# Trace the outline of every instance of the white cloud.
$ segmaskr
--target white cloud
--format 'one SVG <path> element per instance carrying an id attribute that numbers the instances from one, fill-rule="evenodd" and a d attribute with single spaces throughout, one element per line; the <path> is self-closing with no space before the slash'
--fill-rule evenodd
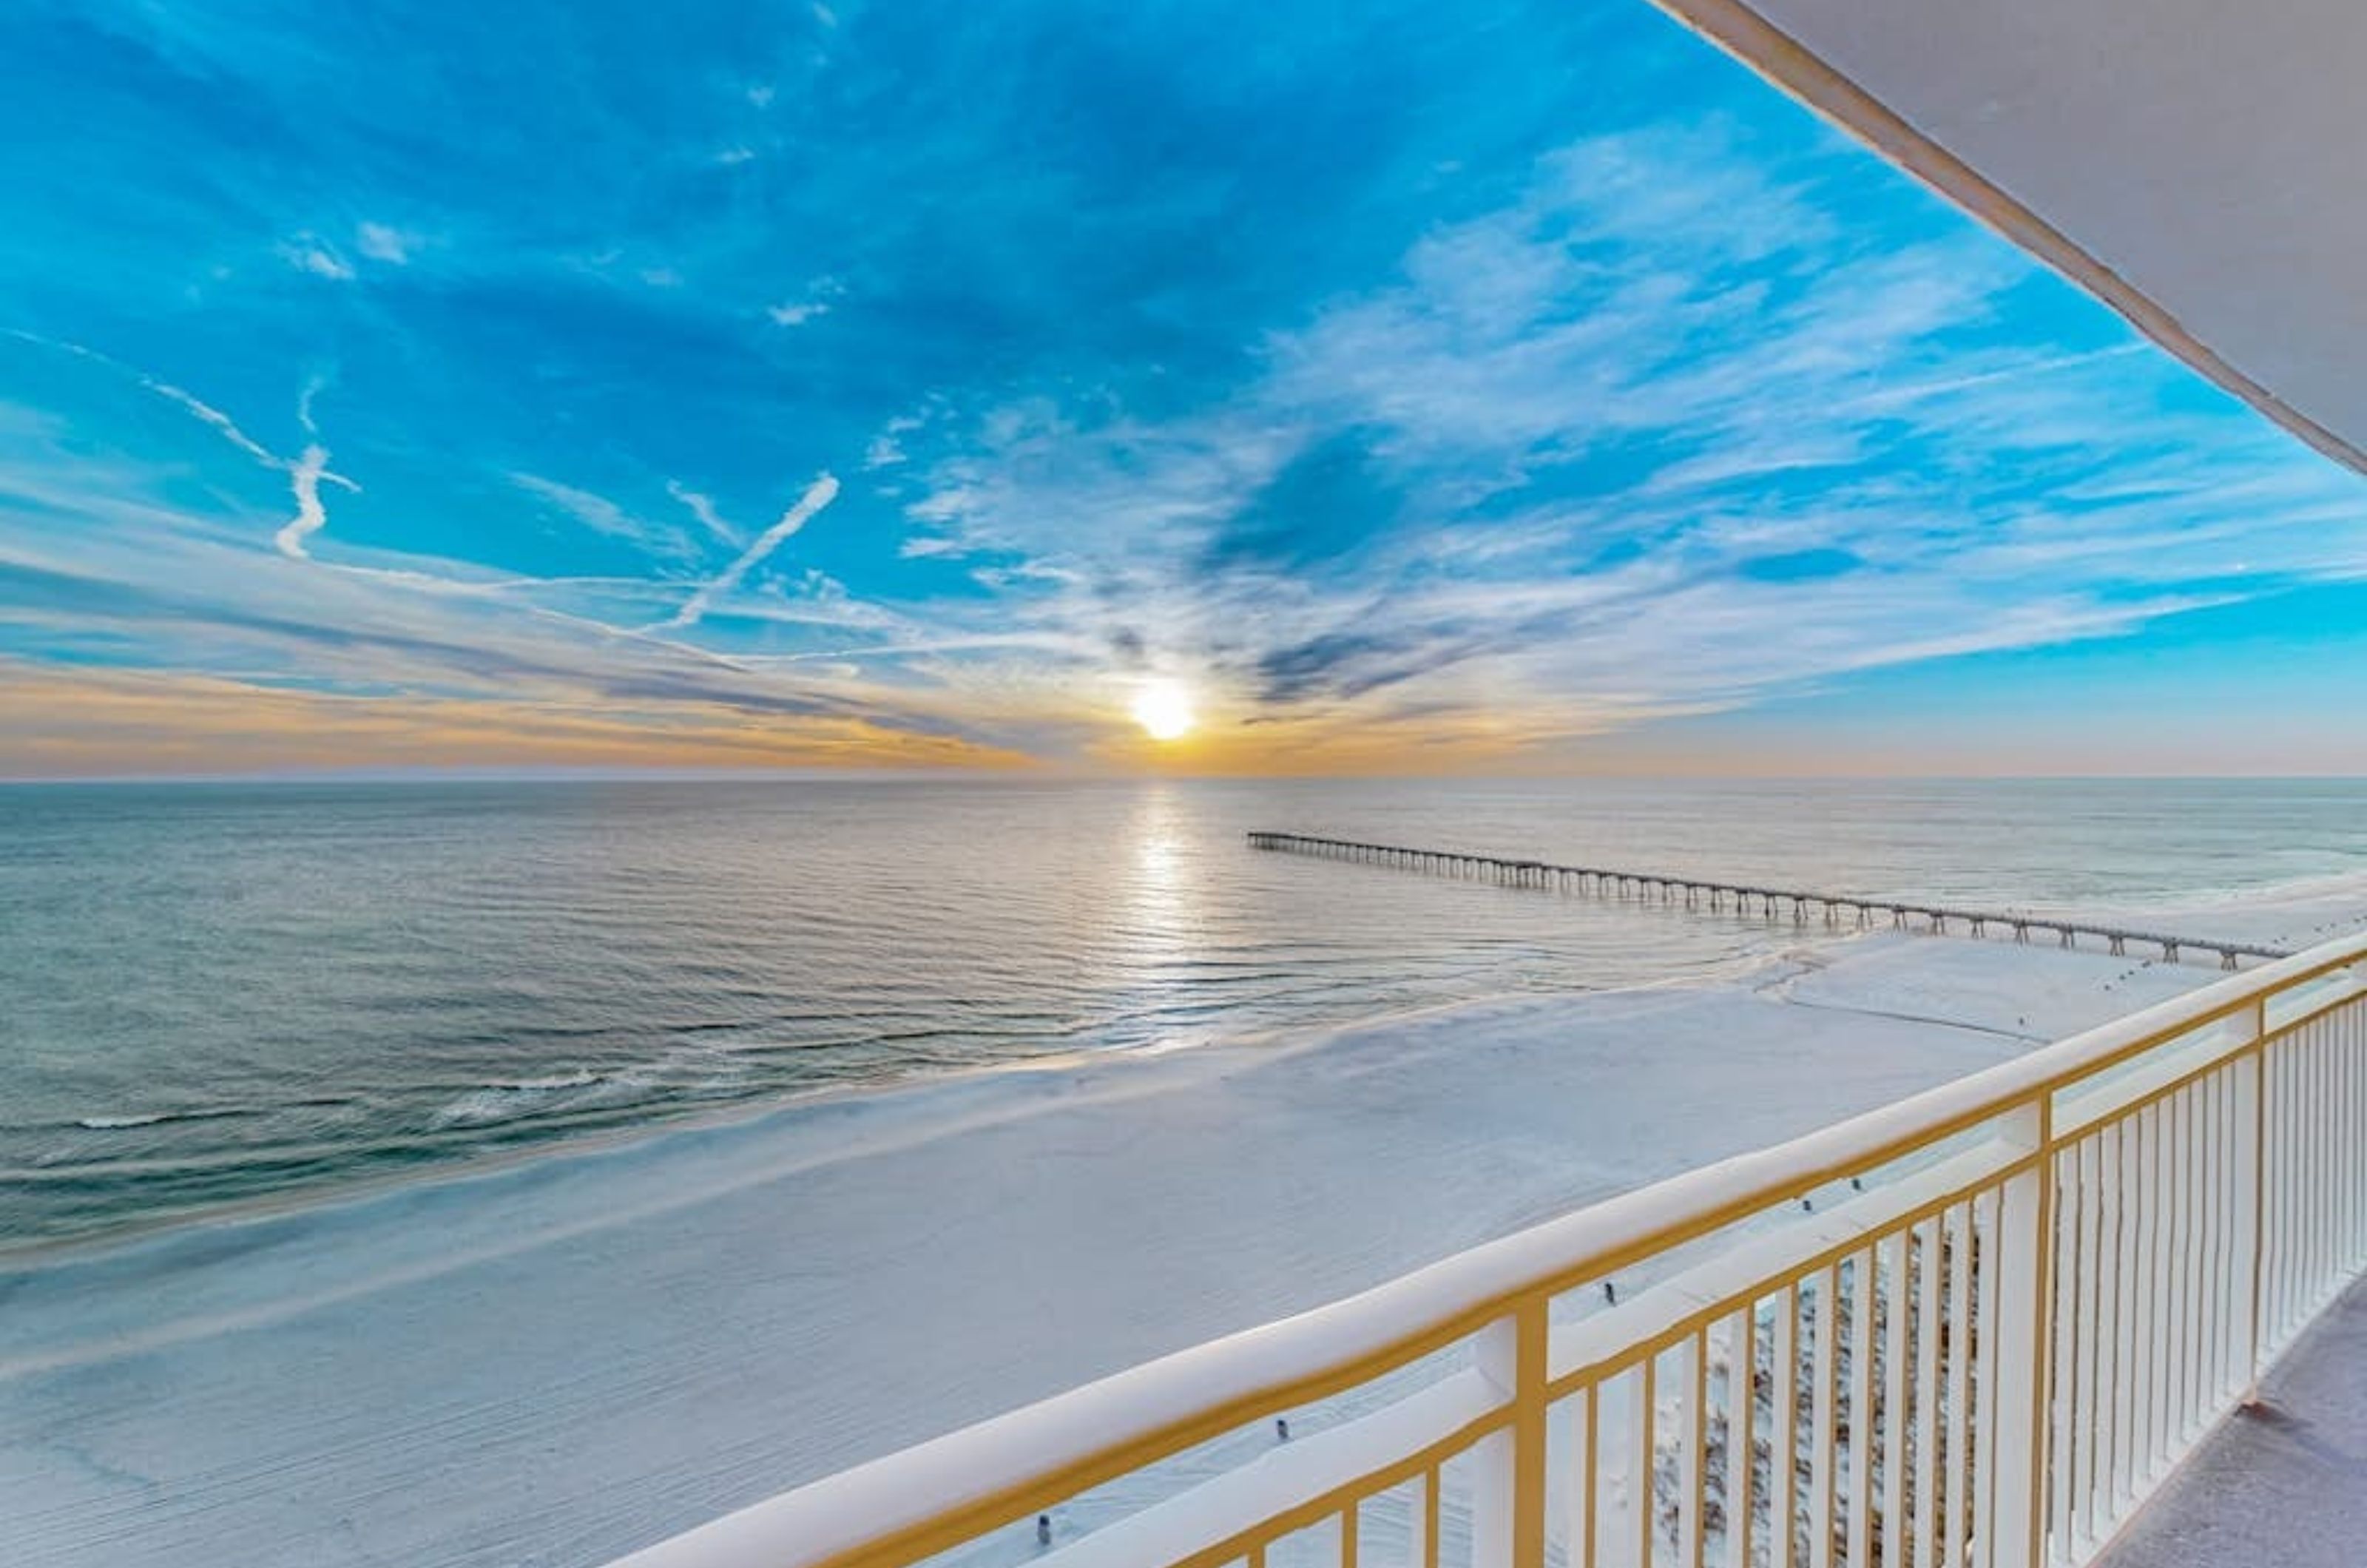
<path id="1" fill-rule="evenodd" d="M 764 561 L 837 497 L 839 481 L 826 471 L 818 477 L 790 507 L 718 576 L 694 592 L 666 625 L 676 628 L 696 626 L 717 599 L 734 591 L 749 572 Z"/>
<path id="2" fill-rule="evenodd" d="M 905 462 L 908 456 L 899 437 L 923 428 L 926 421 L 918 415 L 900 415 L 889 420 L 866 446 L 864 462 L 866 470 L 898 466 Z"/>
<path id="3" fill-rule="evenodd" d="M 1497 211 L 1429 233 L 1381 286 L 1334 299 L 1263 344 L 1258 370 L 1233 396 L 1151 420 L 1096 389 L 963 409 L 944 401 L 878 428 L 862 458 L 913 490 L 903 557 L 955 560 L 993 596 L 870 604 L 814 570 L 759 570 L 839 493 L 825 473 L 753 542 L 680 481 L 655 523 L 599 494 L 523 472 L 513 482 L 576 524 L 684 569 L 728 543 L 731 563 L 699 585 L 651 577 L 541 580 L 348 548 L 312 561 L 334 473 L 304 389 L 301 452 L 283 459 L 217 408 L 164 380 L 124 372 L 288 481 L 295 508 L 263 551 L 251 517 L 233 527 L 180 517 L 155 497 L 8 476 L 10 491 L 104 527 L 0 533 L 0 550 L 142 601 L 91 614 L 70 636 L 155 638 L 194 668 L 289 668 L 304 678 L 534 695 L 810 705 L 1021 739 L 1061 735 L 1046 714 L 1144 653 L 1279 725 L 1434 725 L 1486 720 L 1542 740 L 1732 705 L 1891 662 L 2104 635 L 2248 590 L 2211 577 L 2331 578 L 2367 568 L 2359 488 L 2257 424 L 2161 395 L 2181 375 L 2134 344 L 2078 353 L 1958 328 L 1991 317 L 2030 269 L 1983 238 L 1889 242 L 1825 220 L 1814 175 L 1763 180 L 1695 136 L 1617 138 L 1545 163 L 1535 187 Z M 1399 526 L 1275 508 L 1296 464 L 1333 454 L 1370 470 Z M 729 601 L 731 618 L 773 623 L 763 657 L 714 653 L 675 637 Z M 1860 565 L 1809 585 L 1750 569 L 1821 551 Z M 827 276 L 767 313 L 785 327 L 810 322 L 842 292 Z"/>
<path id="4" fill-rule="evenodd" d="M 787 327 L 799 326 L 828 313 L 833 300 L 844 293 L 844 285 L 835 277 L 824 276 L 812 281 L 800 298 L 768 307 L 765 313 L 777 325 Z"/>
<path id="5" fill-rule="evenodd" d="M 351 280 L 357 276 L 351 264 L 336 252 L 311 236 L 301 235 L 279 247 L 279 254 L 289 265 L 315 276 L 339 281 Z"/>
<path id="6" fill-rule="evenodd" d="M 307 446 L 289 468 L 292 492 L 297 504 L 297 514 L 275 535 L 275 545 L 281 554 L 294 559 L 310 559 L 306 540 L 324 526 L 328 519 L 318 491 L 330 455 L 325 448 L 314 443 Z"/>
<path id="7" fill-rule="evenodd" d="M 697 553 L 681 530 L 642 519 L 603 495 L 529 473 L 514 471 L 507 476 L 510 481 L 583 525 L 606 536 L 627 542 L 651 554 L 666 558 L 687 558 Z"/>
<path id="8" fill-rule="evenodd" d="M 359 252 L 368 258 L 396 265 L 407 265 L 418 243 L 417 238 L 385 224 L 365 221 L 357 226 L 355 243 Z"/>
<path id="9" fill-rule="evenodd" d="M 284 462 L 246 434 L 230 416 L 175 385 L 142 375 L 137 378 L 142 386 L 184 409 L 202 423 L 215 429 L 234 446 L 267 466 L 285 467 Z M 309 396 L 302 405 L 309 410 Z"/>
<path id="10" fill-rule="evenodd" d="M 719 515 L 710 497 L 689 490 L 675 480 L 669 480 L 666 487 L 669 494 L 685 506 L 707 530 L 722 543 L 737 547 L 742 543 L 741 533 Z"/>
<path id="11" fill-rule="evenodd" d="M 323 481 L 357 492 L 360 487 L 351 479 L 327 468 L 329 454 L 317 441 L 310 443 L 296 458 L 281 458 L 245 433 L 229 414 L 178 386 L 74 343 L 47 339 L 11 329 L 8 335 L 104 366 L 187 412 L 262 466 L 289 474 L 297 514 L 273 536 L 276 548 L 292 558 L 310 558 L 305 541 L 326 525 L 326 513 L 319 492 Z M 308 378 L 299 393 L 296 408 L 297 422 L 308 435 L 319 434 L 312 408 L 326 382 L 318 375 Z"/>
<path id="12" fill-rule="evenodd" d="M 2186 373 L 2130 342 L 2079 353 L 1986 329 L 2033 267 L 1988 237 L 1958 231 L 1874 244 L 1820 209 L 1818 166 L 1767 176 L 1704 131 L 1608 137 L 1546 160 L 1535 186 L 1502 209 L 1426 235 L 1388 286 L 1336 300 L 1266 344 L 1265 371 L 1226 402 L 1146 424 L 1093 393 L 1067 404 L 1024 398 L 983 414 L 952 453 L 925 467 L 906 557 L 1011 556 L 1068 576 L 1004 601 L 1018 626 L 1093 646 L 1143 646 L 1289 718 L 1442 712 L 1583 715 L 1590 725 L 1715 708 L 1885 664 L 2115 634 L 2240 591 L 2187 586 L 2243 559 L 2270 584 L 2282 572 L 2336 576 L 2367 557 L 2367 502 L 2356 482 L 2248 420 L 2169 412 L 2160 389 Z M 1403 517 L 1269 516 L 1276 477 L 1339 446 Z"/>

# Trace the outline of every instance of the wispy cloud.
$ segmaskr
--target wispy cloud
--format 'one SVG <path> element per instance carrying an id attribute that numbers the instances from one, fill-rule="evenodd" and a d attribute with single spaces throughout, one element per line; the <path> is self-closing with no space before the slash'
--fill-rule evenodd
<path id="1" fill-rule="evenodd" d="M 839 481 L 827 471 L 819 476 L 782 516 L 746 547 L 722 572 L 696 591 L 666 624 L 672 627 L 695 626 L 719 598 L 735 591 L 750 571 L 761 564 L 838 496 Z"/>
<path id="2" fill-rule="evenodd" d="M 390 225 L 365 220 L 357 225 L 355 237 L 356 248 L 366 257 L 392 265 L 408 265 L 420 242 L 417 237 Z"/>
<path id="3" fill-rule="evenodd" d="M 669 480 L 666 487 L 669 494 L 686 507 L 698 522 L 718 540 L 735 548 L 743 544 L 742 533 L 719 515 L 710 496 L 690 490 L 674 480 Z"/>
<path id="4" fill-rule="evenodd" d="M 2031 267 L 1960 228 L 1886 239 L 1877 253 L 1820 203 L 1825 169 L 1760 170 L 1713 131 L 1625 133 L 1566 149 L 1513 204 L 1425 236 L 1390 286 L 1333 301 L 1303 326 L 1268 340 L 1264 372 L 1228 402 L 1145 423 L 1094 400 L 1008 402 L 929 466 L 904 550 L 933 558 L 1018 555 L 1065 572 L 1069 584 L 1011 601 L 1021 625 L 1142 645 L 1267 721 L 1315 727 L 1458 711 L 1495 712 L 1537 742 L 1723 706 L 1886 665 L 2114 635 L 2240 593 L 2223 580 L 2237 564 L 2262 587 L 2340 570 L 2367 546 L 2360 487 L 2237 415 L 2166 412 L 2163 389 L 2186 374 L 2130 342 L 2073 352 L 1992 329 Z M 2052 495 L 2144 475 L 2126 497 L 2059 509 Z M 2045 571 L 2038 551 L 2077 547 L 2077 570 Z"/>
<path id="5" fill-rule="evenodd" d="M 279 246 L 279 254 L 288 265 L 313 276 L 335 281 L 350 281 L 357 276 L 355 267 L 339 252 L 313 236 L 300 235 Z"/>
<path id="6" fill-rule="evenodd" d="M 597 534 L 626 543 L 651 555 L 675 559 L 688 559 L 697 553 L 680 529 L 646 520 L 601 494 L 530 473 L 515 471 L 506 476 L 510 482 L 569 518 Z"/>
<path id="7" fill-rule="evenodd" d="M 753 727 L 736 708 L 678 695 L 663 724 L 650 723 L 645 703 L 629 700 L 574 704 L 310 691 L 189 673 L 49 668 L 0 659 L 0 778 L 62 778 L 126 773 L 205 774 L 265 770 L 568 767 L 973 769 L 1025 767 L 1030 760 L 1005 748 L 889 728 L 853 716 L 780 716 Z"/>
<path id="8" fill-rule="evenodd" d="M 836 279 L 825 276 L 813 281 L 800 297 L 767 307 L 765 313 L 776 325 L 791 328 L 803 325 L 829 312 L 834 300 L 844 293 L 844 286 Z"/>
<path id="9" fill-rule="evenodd" d="M 19 341 L 99 365 L 177 406 L 215 431 L 240 450 L 267 467 L 284 467 L 283 461 L 241 429 L 231 416 L 184 389 L 77 343 L 45 337 L 17 329 L 0 329 Z M 309 383 L 299 405 L 308 418 L 314 389 Z"/>
<path id="10" fill-rule="evenodd" d="M 281 554 L 295 559 L 309 559 L 306 541 L 327 525 L 327 514 L 319 491 L 323 481 L 357 492 L 360 487 L 352 479 L 328 468 L 330 452 L 316 441 L 308 444 L 293 459 L 281 457 L 247 434 L 229 414 L 180 387 L 78 344 L 12 331 L 18 339 L 99 364 L 184 411 L 264 467 L 287 473 L 297 512 L 274 536 L 274 546 Z M 317 375 L 304 382 L 296 403 L 297 423 L 310 435 L 318 435 L 313 407 L 326 382 Z"/>
<path id="11" fill-rule="evenodd" d="M 295 516 L 275 535 L 275 546 L 281 554 L 294 559 L 309 559 L 306 541 L 326 525 L 327 516 L 318 491 L 330 456 L 326 448 L 317 444 L 308 445 L 288 469 L 297 510 Z"/>
<path id="12" fill-rule="evenodd" d="M 683 93 L 624 116 L 597 85 L 648 67 L 647 42 L 585 34 L 528 79 L 493 141 L 444 114 L 452 70 L 534 52 L 531 17 L 420 18 L 421 47 L 324 104 L 315 66 L 357 50 L 333 11 L 280 18 L 284 47 L 255 49 L 222 17 L 181 14 L 101 56 L 62 33 L 29 103 L 30 166 L 79 197 L 0 211 L 28 237 L 0 258 L 11 321 L 112 344 L 142 365 L 1 355 L 0 653 L 48 668 L 145 665 L 188 678 L 103 695 L 124 722 L 87 743 L 121 761 L 178 695 L 207 706 L 187 744 L 236 749 L 236 705 L 257 704 L 256 757 L 300 755 L 304 724 L 378 756 L 407 738 L 485 756 L 497 728 L 537 714 L 542 755 L 659 756 L 665 734 L 797 733 L 814 757 L 895 751 L 1128 761 L 1125 704 L 1146 674 L 1190 682 L 1205 723 L 1190 755 L 1209 767 L 1587 766 L 1622 732 L 1805 694 L 1889 690 L 1869 672 L 1939 659 L 2140 634 L 2267 592 L 2367 577 L 2360 489 L 2214 394 L 2024 258 L 1710 56 L 1656 14 L 1519 6 L 1449 37 L 1386 7 L 1320 26 L 1277 13 L 1254 60 L 1225 46 L 1239 28 L 1131 12 L 1086 51 L 1007 50 L 1007 34 L 766 12 L 728 39 L 678 29 L 663 41 Z M 201 59 L 255 116 L 309 131 L 262 154 L 246 121 L 196 115 L 176 96 L 102 90 L 146 48 L 168 72 Z M 750 502 L 831 464 L 760 536 Z M 369 479 L 371 512 L 345 513 L 340 467 Z"/>
<path id="13" fill-rule="evenodd" d="M 119 649 L 133 637 L 173 668 L 231 672 L 317 694 L 431 694 L 442 705 L 540 703 L 556 716 L 598 710 L 619 723 L 637 717 L 658 750 L 675 717 L 720 725 L 730 713 L 867 735 L 885 753 L 911 737 L 915 753 L 976 747 L 980 757 L 1003 756 L 943 694 L 895 691 L 843 675 L 796 674 L 586 616 L 568 606 L 583 594 L 656 596 L 665 586 L 641 580 L 579 584 L 488 576 L 458 564 L 402 557 L 327 564 L 257 551 L 233 529 L 205 524 L 144 496 L 151 477 L 58 450 L 30 468 L 0 460 L 0 658 L 28 635 L 54 652 Z M 825 579 L 798 584 L 815 623 L 912 636 L 912 628 L 846 601 Z M 14 525 L 27 513 L 77 520 L 75 528 L 36 532 Z"/>

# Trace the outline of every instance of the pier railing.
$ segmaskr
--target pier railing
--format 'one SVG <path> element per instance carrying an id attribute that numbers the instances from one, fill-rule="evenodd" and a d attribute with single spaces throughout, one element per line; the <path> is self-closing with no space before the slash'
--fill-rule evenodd
<path id="1" fill-rule="evenodd" d="M 2076 949 L 2083 937 L 2118 956 L 2132 943 L 2157 948 L 2171 963 L 2207 953 L 2231 973 L 2245 960 L 2288 957 L 2286 950 L 2249 942 L 2180 935 L 2024 912 L 1986 911 L 1874 897 L 1734 884 L 1685 876 L 1579 866 L 1455 851 L 1398 846 L 1281 832 L 1251 831 L 1246 837 L 1253 849 L 1353 861 L 1438 874 L 1481 878 L 1507 885 L 1606 897 L 1628 897 L 1746 916 L 1755 912 L 1771 920 L 1788 914 L 1794 925 L 1806 925 L 1814 915 L 1829 927 L 1850 923 L 1862 930 L 1884 920 L 1893 928 L 1982 938 L 1994 931 L 2027 944 L 2034 934 L 2053 936 L 2061 948 Z"/>
<path id="2" fill-rule="evenodd" d="M 1151 1568 L 1414 1565 L 1418 1568 L 2023 1568 L 2087 1562 L 2357 1270 L 2367 1253 L 2367 936 L 2287 958 L 1785 1145 L 1718 1162 L 1461 1254 L 1337 1303 L 1179 1353 L 759 1504 L 630 1558 L 634 1568 L 891 1568 L 929 1561 Z M 1114 1514 L 1099 1502 L 1128 1490 L 1148 1501 Z"/>

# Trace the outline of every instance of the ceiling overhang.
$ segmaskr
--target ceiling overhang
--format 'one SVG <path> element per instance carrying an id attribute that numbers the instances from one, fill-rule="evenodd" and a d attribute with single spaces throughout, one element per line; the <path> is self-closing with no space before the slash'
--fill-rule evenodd
<path id="1" fill-rule="evenodd" d="M 1659 5 L 2112 306 L 2146 334 L 2329 457 L 2367 473 L 2367 6 L 2346 0 L 1659 0 Z"/>

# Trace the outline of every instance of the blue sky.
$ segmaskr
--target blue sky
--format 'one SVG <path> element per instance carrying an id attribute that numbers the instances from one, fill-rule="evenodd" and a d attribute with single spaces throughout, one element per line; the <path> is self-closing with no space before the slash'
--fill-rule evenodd
<path id="1" fill-rule="evenodd" d="M 2121 321 L 1645 5 L 1178 6 L 31 5 L 0 27 L 0 775 L 379 766 L 975 764 L 1308 771 L 1887 770 L 2367 771 L 2343 679 L 2367 651 L 2367 491 L 2137 338 Z M 1199 728 L 1162 747 L 1127 716 L 1148 682 L 1186 691 Z"/>

